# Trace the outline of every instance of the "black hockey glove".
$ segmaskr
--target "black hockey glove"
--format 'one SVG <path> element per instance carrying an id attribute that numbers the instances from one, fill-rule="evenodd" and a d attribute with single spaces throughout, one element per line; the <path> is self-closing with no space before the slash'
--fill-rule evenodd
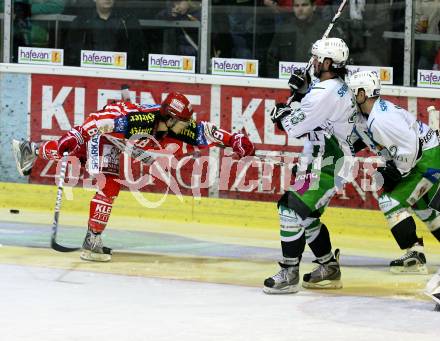
<path id="1" fill-rule="evenodd" d="M 293 101 L 300 101 L 304 97 L 307 92 L 309 85 L 311 81 L 310 76 L 307 71 L 299 69 L 296 69 L 289 79 L 288 84 L 290 88 L 291 92 L 291 97 L 293 97 Z"/>
<path id="2" fill-rule="evenodd" d="M 270 117 L 273 123 L 277 125 L 278 128 L 284 131 L 281 121 L 284 117 L 290 114 L 292 110 L 287 104 L 283 103 L 277 103 L 272 110 L 270 114 Z"/>
<path id="3" fill-rule="evenodd" d="M 387 161 L 385 167 L 378 167 L 377 170 L 382 176 L 384 181 L 383 186 L 384 192 L 391 192 L 398 184 L 401 180 L 402 179 L 402 175 L 398 169 L 393 161 Z"/>

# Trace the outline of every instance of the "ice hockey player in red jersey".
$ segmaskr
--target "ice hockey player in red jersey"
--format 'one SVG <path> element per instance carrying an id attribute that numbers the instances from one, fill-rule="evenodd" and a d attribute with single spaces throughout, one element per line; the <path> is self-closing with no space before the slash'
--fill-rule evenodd
<path id="1" fill-rule="evenodd" d="M 202 147 L 219 146 L 230 147 L 240 157 L 254 155 L 254 147 L 251 141 L 242 133 L 231 133 L 221 129 L 209 122 L 198 122 L 192 119 L 193 111 L 189 100 L 181 93 L 171 92 L 160 105 L 143 105 L 126 101 L 120 101 L 108 105 L 102 110 L 90 114 L 82 125 L 74 127 L 57 141 L 53 140 L 40 143 L 13 140 L 13 148 L 18 170 L 21 175 L 29 175 L 36 158 L 47 160 L 59 160 L 65 152 L 70 156 L 76 156 L 87 169 L 91 175 L 105 176 L 105 185 L 99 188 L 90 203 L 88 230 L 82 247 L 81 258 L 85 260 L 96 261 L 111 261 L 111 249 L 103 245 L 101 234 L 106 227 L 112 208 L 113 203 L 120 190 L 119 156 L 122 148 L 117 148 L 118 141 L 123 143 L 135 135 L 141 134 L 151 138 L 144 138 L 138 145 L 147 150 L 157 148 L 159 142 L 161 148 L 170 143 L 180 142 L 180 149 L 175 152 L 178 157 L 182 152 L 182 142 L 188 143 L 188 150 L 193 146 Z"/>

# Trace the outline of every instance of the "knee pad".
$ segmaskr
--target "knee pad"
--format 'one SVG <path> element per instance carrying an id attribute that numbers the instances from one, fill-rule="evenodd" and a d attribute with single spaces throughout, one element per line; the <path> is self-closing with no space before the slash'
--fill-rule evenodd
<path id="1" fill-rule="evenodd" d="M 440 214 L 437 213 L 435 218 L 429 221 L 426 221 L 426 224 L 429 230 L 430 230 L 433 234 L 435 230 L 436 231 L 440 230 Z"/>
<path id="2" fill-rule="evenodd" d="M 114 175 L 105 175 L 105 181 L 99 189 L 98 192 L 100 195 L 104 196 L 113 200 L 118 196 L 121 186 L 121 184 L 117 181 L 120 178 Z"/>
<path id="3" fill-rule="evenodd" d="M 303 221 L 301 217 L 292 209 L 283 205 L 278 205 L 278 211 L 280 222 L 280 234 L 282 242 L 289 242 L 297 240 L 301 238 L 304 234 L 304 230 Z"/>
<path id="4" fill-rule="evenodd" d="M 407 209 L 400 209 L 386 216 L 388 223 L 391 230 L 392 228 L 408 218 L 410 218 L 412 219 L 411 215 Z"/>

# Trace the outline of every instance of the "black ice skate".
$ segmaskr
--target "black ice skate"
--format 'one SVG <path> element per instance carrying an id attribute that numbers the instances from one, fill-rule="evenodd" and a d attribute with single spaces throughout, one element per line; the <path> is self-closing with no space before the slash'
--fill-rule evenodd
<path id="1" fill-rule="evenodd" d="M 339 258 L 340 252 L 338 248 L 335 251 L 334 257 L 327 262 L 321 263 L 317 260 L 313 261 L 319 265 L 310 273 L 304 274 L 302 286 L 305 288 L 314 289 L 337 289 L 342 288 L 341 274 L 340 269 L 339 262 Z"/>
<path id="2" fill-rule="evenodd" d="M 293 266 L 279 263 L 281 270 L 275 275 L 266 279 L 264 282 L 263 292 L 267 294 L 285 294 L 294 293 L 298 292 L 299 288 L 299 266 Z"/>
<path id="3" fill-rule="evenodd" d="M 390 271 L 395 274 L 428 274 L 428 270 L 426 264 L 426 258 L 424 254 L 423 241 L 420 237 L 419 242 L 415 243 L 412 247 L 407 249 L 406 253 L 399 258 L 394 260 L 390 262 Z"/>
<path id="4" fill-rule="evenodd" d="M 23 176 L 28 176 L 30 173 L 37 157 L 37 153 L 38 145 L 35 143 L 28 141 L 19 141 L 14 139 L 12 142 L 12 146 L 13 154 L 15 159 L 18 172 Z"/>
<path id="5" fill-rule="evenodd" d="M 82 251 L 80 257 L 81 259 L 91 261 L 106 262 L 111 260 L 112 250 L 113 249 L 103 246 L 102 238 L 100 233 L 95 233 L 89 229 L 87 232 L 82 248 Z"/>

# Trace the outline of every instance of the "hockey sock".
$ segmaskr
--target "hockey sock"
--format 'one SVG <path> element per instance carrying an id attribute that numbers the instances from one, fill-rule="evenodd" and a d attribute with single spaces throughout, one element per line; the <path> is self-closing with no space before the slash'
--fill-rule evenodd
<path id="1" fill-rule="evenodd" d="M 53 141 L 47 141 L 42 143 L 38 148 L 38 157 L 45 160 L 57 160 L 59 159 L 58 150 L 58 145 L 57 141 L 51 140 Z"/>
<path id="2" fill-rule="evenodd" d="M 283 262 L 288 265 L 295 265 L 299 264 L 302 255 L 304 251 L 306 242 L 304 234 L 302 234 L 302 235 L 299 239 L 292 241 L 287 242 L 281 241 L 282 252 L 283 256 Z"/>
<path id="3" fill-rule="evenodd" d="M 410 216 L 401 221 L 392 227 L 391 231 L 396 241 L 401 249 L 406 249 L 411 247 L 418 242 L 418 238 L 416 232 L 416 225 L 414 219 Z"/>
<path id="4" fill-rule="evenodd" d="M 331 252 L 332 246 L 331 244 L 329 232 L 325 224 L 320 224 L 316 237 L 310 241 L 310 238 L 308 238 L 308 244 L 314 255 L 321 261 L 320 259 L 323 258 L 323 262 L 327 261 L 330 254 L 330 260 L 332 256 L 333 256 Z"/>
<path id="5" fill-rule="evenodd" d="M 89 219 L 88 223 L 88 227 L 95 233 L 101 233 L 105 228 L 108 222 L 111 213 L 112 207 L 113 199 L 104 196 L 97 193 L 93 198 L 90 203 Z"/>

